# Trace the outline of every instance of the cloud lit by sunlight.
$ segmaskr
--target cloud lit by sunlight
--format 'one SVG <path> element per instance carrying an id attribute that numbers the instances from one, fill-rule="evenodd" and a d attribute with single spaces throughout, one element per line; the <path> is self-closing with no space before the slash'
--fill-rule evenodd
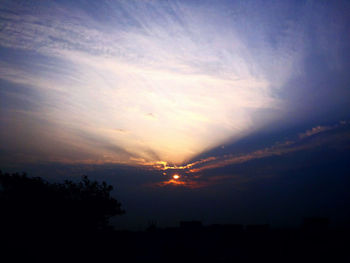
<path id="1" fill-rule="evenodd" d="M 328 131 L 336 130 L 340 131 L 343 127 L 348 127 L 348 121 L 340 121 L 339 123 L 327 126 L 317 126 L 302 133 L 293 140 L 287 140 L 283 142 L 278 142 L 268 147 L 262 149 L 258 149 L 247 153 L 228 154 L 210 157 L 179 167 L 175 166 L 167 167 L 168 166 L 161 167 L 156 164 L 152 166 L 153 169 L 160 170 L 165 170 L 182 171 L 185 175 L 180 177 L 177 173 L 163 181 L 150 185 L 158 187 L 173 186 L 179 186 L 192 189 L 205 187 L 217 184 L 223 181 L 233 179 L 241 181 L 245 181 L 245 179 L 232 174 L 228 175 L 212 175 L 208 177 L 203 176 L 202 172 L 232 165 L 236 165 L 259 159 L 290 154 L 296 152 L 312 149 L 324 144 L 338 142 L 340 137 L 344 137 L 340 140 L 349 140 L 349 133 L 344 136 L 340 136 L 336 132 L 335 136 L 327 136 L 319 138 L 315 138 L 315 140 L 307 140 L 308 137 L 324 133 Z"/>
<path id="2" fill-rule="evenodd" d="M 95 163 L 155 164 L 165 170 L 187 168 L 181 165 L 192 158 L 227 141 L 234 141 L 260 128 L 283 115 L 284 105 L 277 93 L 299 65 L 303 52 L 304 33 L 300 31 L 298 22 L 288 24 L 288 29 L 278 39 L 269 40 L 272 28 L 260 21 L 268 19 L 269 14 L 261 13 L 248 22 L 249 15 L 242 15 L 220 5 L 216 6 L 205 4 L 199 6 L 184 2 L 175 1 L 165 4 L 155 1 L 117 1 L 113 3 L 101 2 L 101 7 L 106 7 L 104 19 L 95 19 L 93 10 L 85 11 L 72 7 L 55 4 L 49 7 L 43 5 L 40 13 L 25 5 L 7 2 L 6 7 L 17 11 L 11 13 L 5 8 L 0 11 L 0 19 L 6 21 L 0 32 L 0 47 L 18 52 L 20 66 L 10 55 L 0 63 L 0 79 L 23 88 L 29 95 L 25 99 L 21 93 L 6 91 L 7 96 L 30 105 L 24 110 L 8 108 L 10 119 L 1 120 L 11 129 L 20 127 L 40 137 L 43 145 L 29 145 L 25 147 L 32 150 L 32 158 L 40 160 L 66 162 Z M 6 134 L 9 147 L 22 147 L 11 134 Z M 269 111 L 270 115 L 265 118 L 261 113 Z M 24 125 L 23 118 L 32 120 Z M 247 12 L 255 10 L 248 7 Z"/>

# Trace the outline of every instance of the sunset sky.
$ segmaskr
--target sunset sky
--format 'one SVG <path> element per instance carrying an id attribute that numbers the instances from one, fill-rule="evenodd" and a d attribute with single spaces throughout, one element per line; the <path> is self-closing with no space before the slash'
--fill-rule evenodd
<path id="1" fill-rule="evenodd" d="M 84 174 L 116 184 L 117 192 L 129 211 L 125 225 L 137 225 L 156 219 L 168 225 L 179 219 L 192 219 L 197 216 L 207 222 L 275 220 L 279 207 L 292 206 L 310 194 L 314 198 L 296 212 L 300 218 L 308 212 L 348 220 L 344 213 L 335 214 L 334 209 L 344 206 L 337 201 L 349 196 L 342 187 L 349 186 L 350 126 L 350 5 L 349 1 L 141 1 L 8 1 L 4 0 L 0 6 L 0 168 L 6 171 L 26 171 L 53 179 Z M 213 207 L 222 213 L 216 216 L 208 213 L 202 201 Z M 269 194 L 280 200 L 284 194 L 286 203 L 272 203 Z M 145 201 L 156 204 L 146 213 Z M 232 207 L 241 215 L 237 218 L 230 212 Z M 260 201 L 263 212 L 254 211 Z M 293 193 L 292 189 L 299 189 L 300 195 Z M 198 214 L 192 214 L 194 207 Z"/>

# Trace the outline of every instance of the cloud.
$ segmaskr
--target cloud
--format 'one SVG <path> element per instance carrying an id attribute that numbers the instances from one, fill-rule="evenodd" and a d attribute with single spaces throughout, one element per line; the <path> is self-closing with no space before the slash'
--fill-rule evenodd
<path id="1" fill-rule="evenodd" d="M 312 136 L 319 133 L 332 129 L 334 127 L 328 126 L 318 126 L 314 127 L 310 130 L 305 131 L 307 132 L 301 133 L 299 134 L 299 138 L 302 138 L 300 139 L 307 137 Z"/>
<path id="2" fill-rule="evenodd" d="M 144 187 L 180 187 L 192 189 L 197 189 L 204 188 L 218 184 L 221 184 L 226 181 L 232 181 L 232 179 L 235 179 L 240 181 L 241 182 L 245 181 L 245 182 L 249 180 L 240 178 L 236 175 L 218 175 L 216 176 L 205 177 L 199 176 L 183 177 L 182 176 L 180 180 L 176 180 L 171 178 L 165 181 L 158 182 L 149 184 L 145 184 Z"/>
<path id="3" fill-rule="evenodd" d="M 122 133 L 128 133 L 128 131 L 123 129 L 114 129 L 115 132 Z"/>
<path id="4" fill-rule="evenodd" d="M 19 69 L 18 65 L 10 62 L 2 65 L 1 78 L 11 82 L 21 84 L 34 89 L 41 95 L 45 94 L 43 99 L 53 101 L 53 106 L 48 105 L 45 111 L 49 112 L 51 121 L 74 130 L 84 127 L 84 131 L 114 142 L 120 147 L 136 154 L 146 148 L 151 148 L 163 160 L 180 163 L 202 151 L 216 145 L 221 141 L 240 136 L 252 127 L 251 114 L 259 109 L 278 108 L 278 100 L 272 96 L 267 77 L 251 67 L 249 53 L 239 36 L 228 28 L 224 29 L 228 34 L 215 33 L 215 28 L 203 26 L 205 17 L 191 6 L 181 3 L 164 6 L 153 3 L 120 2 L 113 6 L 115 18 L 107 23 L 99 23 L 89 14 L 66 6 L 54 5 L 58 12 L 54 15 L 43 11 L 39 14 L 25 6 L 16 5 L 17 13 L 1 11 L 1 19 L 7 21 L 0 33 L 0 42 L 2 47 L 38 53 L 44 58 L 25 61 L 31 68 L 30 72 L 26 69 Z M 113 126 L 123 126 L 129 132 L 122 140 L 108 131 Z M 218 12 L 212 18 L 213 25 L 222 26 Z M 142 116 L 148 116 L 159 121 L 154 123 L 145 122 Z M 61 70 L 61 65 L 69 65 L 69 71 Z M 117 6 L 126 11 L 122 14 L 116 11 Z M 203 12 L 208 13 L 211 9 L 203 6 Z M 153 12 L 158 12 L 158 18 L 149 15 Z M 212 40 L 207 44 L 209 34 Z M 214 137 L 213 130 L 217 131 Z"/>
<path id="5" fill-rule="evenodd" d="M 166 163 L 159 163 L 152 165 L 153 168 L 161 170 L 168 170 L 173 173 L 177 173 L 182 174 L 181 180 L 175 180 L 171 178 L 154 185 L 159 187 L 170 186 L 180 186 L 190 188 L 200 188 L 210 186 L 214 184 L 218 184 L 223 182 L 223 180 L 228 180 L 234 178 L 237 180 L 242 181 L 241 176 L 233 175 L 218 176 L 214 175 L 204 177 L 203 172 L 207 170 L 213 170 L 228 166 L 232 166 L 260 159 L 268 158 L 274 156 L 280 156 L 316 148 L 321 145 L 330 144 L 334 145 L 339 143 L 339 141 L 349 140 L 349 136 L 348 127 L 345 132 L 346 136 L 344 136 L 344 131 L 343 129 L 347 123 L 346 121 L 342 121 L 338 124 L 327 126 L 317 126 L 300 134 L 308 134 L 304 136 L 300 136 L 295 140 L 288 140 L 276 143 L 269 147 L 252 151 L 247 153 L 235 154 L 228 154 L 220 156 L 214 156 L 191 163 L 183 166 L 169 165 Z M 333 129 L 335 133 L 315 138 L 314 140 L 304 140 L 305 136 L 310 136 L 325 131 L 329 131 Z M 212 174 L 216 174 L 214 171 Z"/>
<path id="6" fill-rule="evenodd" d="M 52 137 L 59 137 L 63 132 L 67 144 L 84 149 L 94 156 L 108 156 L 107 160 L 131 164 L 137 159 L 152 162 L 163 161 L 180 166 L 197 155 L 228 141 L 234 141 L 262 128 L 286 114 L 285 103 L 279 96 L 284 84 L 301 69 L 308 35 L 304 28 L 311 28 L 314 22 L 306 19 L 308 9 L 301 8 L 300 14 L 289 14 L 291 3 L 258 7 L 254 4 L 194 4 L 190 2 L 177 1 L 165 3 L 156 1 L 130 1 L 102 2 L 94 9 L 88 4 L 51 3 L 34 6 L 7 1 L 0 13 L 0 19 L 3 23 L 0 32 L 0 47 L 7 52 L 2 53 L 3 61 L 0 65 L 0 78 L 10 83 L 16 83 L 34 92 L 41 109 L 27 113 L 45 119 L 45 126 L 40 126 L 42 130 L 53 130 Z M 91 147 L 88 139 L 78 134 L 85 134 L 112 145 L 106 148 L 104 143 Z M 26 130 L 37 130 L 29 124 Z M 22 118 L 14 113 L 13 118 Z"/>
<path id="7" fill-rule="evenodd" d="M 204 170 L 211 169 L 248 162 L 249 161 L 275 156 L 283 155 L 295 152 L 314 148 L 320 145 L 339 138 L 331 136 L 326 136 L 317 140 L 304 143 L 302 139 L 327 131 L 336 129 L 346 124 L 336 124 L 332 126 L 317 126 L 311 129 L 299 134 L 299 139 L 295 140 L 287 140 L 281 143 L 277 143 L 269 147 L 253 151 L 249 153 L 245 154 L 228 154 L 228 155 L 212 157 L 207 159 L 208 161 L 201 162 L 202 166 L 195 168 L 189 169 L 189 173 L 196 173 Z"/>

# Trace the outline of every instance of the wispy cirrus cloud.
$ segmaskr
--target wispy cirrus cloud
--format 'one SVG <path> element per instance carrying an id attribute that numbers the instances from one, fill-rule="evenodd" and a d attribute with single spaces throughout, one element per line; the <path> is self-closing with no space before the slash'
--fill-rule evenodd
<path id="1" fill-rule="evenodd" d="M 309 137 L 329 131 L 340 129 L 347 126 L 347 121 L 342 121 L 334 125 L 324 126 L 319 125 L 302 133 L 294 140 L 287 140 L 283 142 L 278 142 L 271 146 L 246 153 L 238 154 L 228 154 L 220 156 L 213 156 L 182 166 L 170 165 L 164 162 L 162 163 L 150 164 L 153 168 L 166 171 L 165 175 L 172 175 L 178 173 L 182 175 L 179 181 L 171 178 L 151 185 L 160 187 L 171 186 L 180 186 L 190 188 L 200 188 L 222 183 L 225 180 L 236 179 L 234 180 L 242 181 L 241 176 L 233 175 L 221 175 L 203 176 L 202 173 L 208 170 L 213 170 L 229 166 L 233 166 L 260 159 L 268 158 L 274 156 L 281 156 L 312 149 L 324 144 L 340 141 L 336 131 L 336 135 L 327 135 L 319 137 L 314 140 L 305 140 Z M 347 131 L 347 138 L 342 135 L 342 140 L 349 140 L 349 134 Z"/>
<path id="2" fill-rule="evenodd" d="M 71 162 L 86 162 L 80 157 L 84 152 L 91 156 L 99 156 L 98 162 L 117 162 L 134 164 L 164 161 L 168 163 L 180 165 L 200 153 L 215 147 L 223 142 L 237 140 L 258 129 L 284 114 L 284 103 L 279 97 L 279 92 L 290 77 L 298 74 L 305 51 L 305 44 L 308 36 L 303 28 L 312 25 L 313 21 L 305 21 L 302 9 L 296 17 L 287 12 L 289 4 L 277 5 L 276 9 L 262 8 L 263 13 L 256 13 L 257 8 L 251 4 L 227 6 L 223 4 L 215 5 L 208 4 L 196 5 L 190 2 L 177 1 L 165 3 L 156 1 L 117 1 L 113 3 L 101 1 L 98 6 L 55 3 L 37 5 L 7 1 L 0 13 L 1 26 L 0 35 L 0 46 L 5 51 L 0 69 L 0 79 L 12 84 L 20 85 L 32 91 L 36 109 L 24 114 L 34 119 L 44 119 L 45 125 L 35 122 L 43 130 L 50 134 L 53 140 L 73 148 L 82 153 L 70 158 Z M 12 128 L 24 117 L 18 107 L 12 110 Z M 98 144 L 88 147 L 93 141 L 108 142 L 108 147 Z M 55 150 L 46 149 L 46 155 L 55 159 Z M 21 95 L 12 93 L 11 97 L 18 100 Z M 27 130 L 39 130 L 29 124 Z M 123 149 L 116 152 L 110 149 Z M 283 20 L 283 13 L 288 18 Z"/>
<path id="3" fill-rule="evenodd" d="M 251 126 L 248 112 L 252 109 L 277 107 L 277 100 L 269 95 L 268 80 L 262 76 L 258 77 L 250 72 L 250 66 L 238 52 L 242 52 L 245 48 L 240 39 L 233 35 L 228 39 L 216 34 L 214 43 L 209 46 L 203 45 L 208 33 L 201 25 L 202 16 L 195 13 L 189 16 L 192 8 L 182 4 L 165 7 L 153 5 L 118 3 L 126 12 L 122 14 L 117 12 L 109 23 L 101 24 L 85 13 L 56 5 L 57 14 L 51 15 L 48 9 L 38 15 L 26 7 L 18 5 L 18 12 L 1 11 L 1 18 L 6 21 L 0 35 L 0 42 L 3 47 L 37 53 L 45 57 L 26 61 L 34 69 L 29 72 L 9 63 L 2 65 L 0 77 L 7 81 L 27 86 L 42 94 L 55 105 L 42 109 L 50 113 L 50 121 L 75 131 L 84 126 L 84 132 L 104 140 L 109 140 L 116 145 L 145 159 L 152 160 L 152 156 L 148 156 L 143 148 L 151 148 L 163 159 L 173 162 L 181 162 L 233 135 L 242 133 Z M 234 54 L 228 54 L 225 45 L 232 41 L 235 43 Z M 111 131 L 116 129 L 130 131 L 121 137 Z M 158 12 L 161 18 L 155 19 L 149 16 L 150 12 Z M 134 23 L 119 24 L 118 19 L 130 20 Z M 59 70 L 60 66 L 69 64 L 69 71 Z M 213 128 L 221 131 L 213 139 L 212 135 Z M 219 41 L 223 44 L 223 51 L 216 48 Z M 235 124 L 231 123 L 230 119 L 234 113 Z M 166 25 L 158 24 L 161 19 Z M 239 61 L 235 57 L 242 57 Z"/>
<path id="4" fill-rule="evenodd" d="M 189 172 L 199 172 L 203 170 L 212 169 L 229 165 L 239 164 L 253 160 L 274 156 L 282 155 L 294 152 L 310 149 L 319 146 L 320 142 L 316 141 L 307 142 L 303 142 L 303 139 L 324 132 L 336 129 L 343 126 L 347 123 L 343 121 L 337 124 L 328 126 L 316 126 L 311 129 L 299 134 L 299 138 L 295 140 L 288 140 L 274 144 L 274 145 L 245 154 L 239 154 L 237 155 L 231 154 L 218 157 L 212 157 L 203 160 L 200 164 L 204 163 L 204 165 L 198 168 L 194 168 L 189 170 Z M 328 137 L 322 138 L 322 143 L 330 141 L 334 139 L 331 135 L 328 139 Z"/>
<path id="5" fill-rule="evenodd" d="M 305 133 L 300 133 L 299 136 L 301 138 L 309 137 L 310 136 L 323 132 L 331 129 L 335 127 L 327 126 L 316 126 L 311 129 L 304 132 Z"/>

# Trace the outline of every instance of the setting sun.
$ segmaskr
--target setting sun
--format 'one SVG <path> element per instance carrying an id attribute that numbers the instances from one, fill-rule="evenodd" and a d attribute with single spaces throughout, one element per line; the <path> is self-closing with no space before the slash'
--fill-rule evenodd
<path id="1" fill-rule="evenodd" d="M 177 180 L 178 178 L 179 180 L 180 176 L 176 174 L 174 176 L 173 174 L 173 179 Z"/>

